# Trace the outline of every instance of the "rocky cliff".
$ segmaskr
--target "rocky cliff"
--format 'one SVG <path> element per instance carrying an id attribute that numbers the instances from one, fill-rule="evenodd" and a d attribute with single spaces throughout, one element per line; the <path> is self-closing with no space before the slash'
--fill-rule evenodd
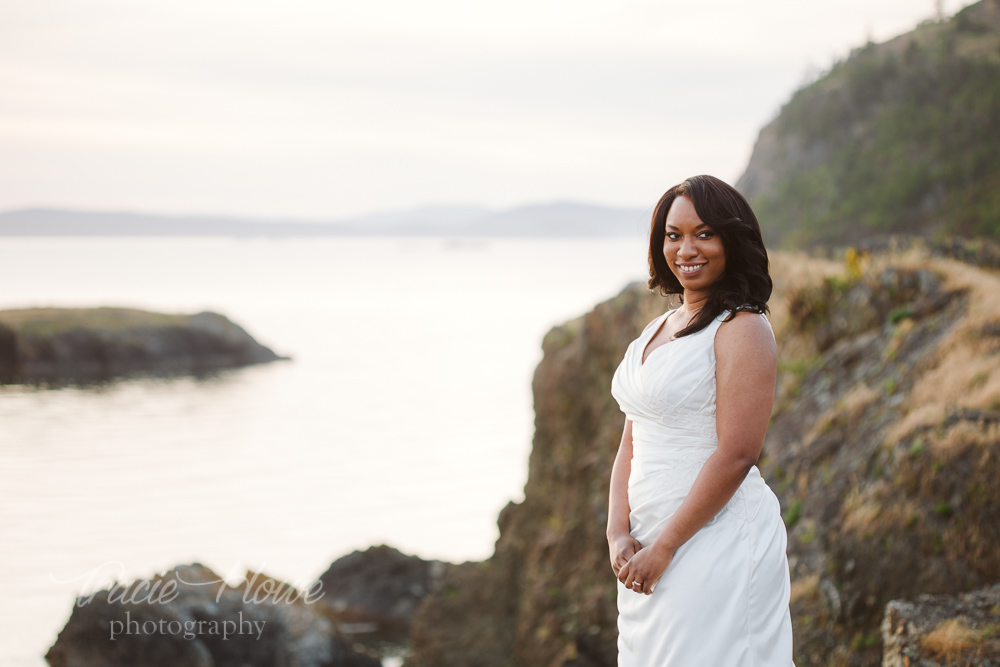
<path id="1" fill-rule="evenodd" d="M 535 431 L 524 503 L 508 505 L 499 516 L 500 535 L 493 558 L 484 563 L 471 563 L 448 569 L 435 594 L 419 609 L 411 635 L 411 654 L 406 667 L 539 665 L 611 665 L 615 658 L 616 623 L 615 588 L 605 540 L 609 475 L 625 419 L 609 392 L 611 377 L 628 343 L 664 305 L 640 288 L 631 288 L 582 317 L 550 331 L 543 340 L 544 357 L 534 376 Z"/>
<path id="2" fill-rule="evenodd" d="M 770 305 L 780 358 L 776 404 L 759 467 L 780 499 L 788 528 L 797 665 L 877 665 L 881 657 L 880 625 L 884 606 L 892 599 L 963 590 L 1000 580 L 1000 414 L 1000 281 L 996 274 L 952 259 L 936 257 L 918 246 L 871 255 L 852 253 L 837 263 L 785 252 L 771 255 L 776 290 Z M 625 419 L 610 394 L 610 379 L 628 344 L 653 317 L 667 308 L 667 302 L 635 284 L 585 315 L 551 331 L 543 340 L 544 357 L 534 376 L 536 427 L 524 502 L 507 506 L 499 517 L 500 535 L 492 559 L 450 567 L 414 619 L 408 667 L 536 665 L 540 667 L 615 665 L 616 591 L 605 539 L 609 475 Z"/>
<path id="3" fill-rule="evenodd" d="M 1000 0 L 982 0 L 943 22 L 926 22 L 913 31 L 882 44 L 869 44 L 855 51 L 812 84 L 795 92 L 775 120 L 761 130 L 746 171 L 736 185 L 752 201 L 768 244 L 789 248 L 828 244 L 856 244 L 866 237 L 889 233 L 930 235 L 1000 235 Z"/>
<path id="4" fill-rule="evenodd" d="M 761 467 L 784 506 L 793 576 L 793 610 L 800 665 L 875 665 L 880 659 L 879 625 L 885 604 L 891 599 L 964 590 L 1000 579 L 1000 494 L 992 481 L 1000 470 L 998 425 L 1000 402 L 1000 305 L 994 297 L 1000 286 L 996 275 L 947 259 L 931 258 L 913 248 L 910 252 L 849 261 L 844 274 L 792 290 L 785 299 L 791 317 L 782 332 L 784 373 Z"/>

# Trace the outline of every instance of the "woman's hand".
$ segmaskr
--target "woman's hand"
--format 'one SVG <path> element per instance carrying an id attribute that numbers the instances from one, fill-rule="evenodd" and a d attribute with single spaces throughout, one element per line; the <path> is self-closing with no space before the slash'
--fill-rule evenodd
<path id="1" fill-rule="evenodd" d="M 618 578 L 629 590 L 648 595 L 652 593 L 658 581 L 669 566 L 674 556 L 674 551 L 655 542 L 648 547 L 640 548 L 635 554 L 618 572 Z"/>
<path id="2" fill-rule="evenodd" d="M 621 569 L 643 546 L 638 541 L 628 533 L 624 533 L 609 539 L 609 543 L 610 555 L 612 567 L 617 578 Z"/>

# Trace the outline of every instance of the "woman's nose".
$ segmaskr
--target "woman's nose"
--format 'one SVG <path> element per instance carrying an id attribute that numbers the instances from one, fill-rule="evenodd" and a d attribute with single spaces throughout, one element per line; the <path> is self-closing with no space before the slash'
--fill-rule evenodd
<path id="1" fill-rule="evenodd" d="M 677 254 L 682 257 L 693 257 L 697 255 L 697 249 L 693 240 L 689 237 L 683 240 Z"/>

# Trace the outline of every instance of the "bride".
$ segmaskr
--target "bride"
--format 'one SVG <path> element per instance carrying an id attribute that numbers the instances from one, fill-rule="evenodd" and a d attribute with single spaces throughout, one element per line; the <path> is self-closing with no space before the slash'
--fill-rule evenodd
<path id="1" fill-rule="evenodd" d="M 746 199 L 731 186 L 711 176 L 695 176 L 669 189 L 661 198 L 651 218 L 648 288 L 681 295 L 682 305 L 654 319 L 629 346 L 612 380 L 612 394 L 627 418 L 612 472 L 607 533 L 612 568 L 618 580 L 619 667 L 757 666 L 786 667 L 793 665 L 786 536 L 777 498 L 765 484 L 756 466 L 773 407 L 777 362 L 776 344 L 767 315 L 772 283 L 758 222 Z"/>

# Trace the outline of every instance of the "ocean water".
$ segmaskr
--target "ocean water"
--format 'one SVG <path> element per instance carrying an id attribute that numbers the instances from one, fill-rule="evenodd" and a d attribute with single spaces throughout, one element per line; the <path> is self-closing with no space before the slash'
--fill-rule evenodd
<path id="1" fill-rule="evenodd" d="M 633 239 L 551 240 L 372 237 L 312 239 L 148 238 L 0 238 L 0 308 L 43 306 L 122 306 L 169 312 L 220 311 L 245 328 L 261 342 L 293 360 L 221 372 L 207 379 L 130 380 L 96 388 L 43 390 L 0 386 L 0 665 L 42 667 L 44 654 L 69 616 L 75 596 L 95 591 L 103 580 L 146 578 L 182 563 L 201 562 L 234 584 L 250 568 L 305 587 L 341 555 L 383 542 L 416 556 L 459 562 L 487 558 L 498 535 L 496 516 L 508 501 L 522 501 L 533 428 L 531 379 L 546 331 L 645 277 L 645 240 L 639 232 Z"/>

